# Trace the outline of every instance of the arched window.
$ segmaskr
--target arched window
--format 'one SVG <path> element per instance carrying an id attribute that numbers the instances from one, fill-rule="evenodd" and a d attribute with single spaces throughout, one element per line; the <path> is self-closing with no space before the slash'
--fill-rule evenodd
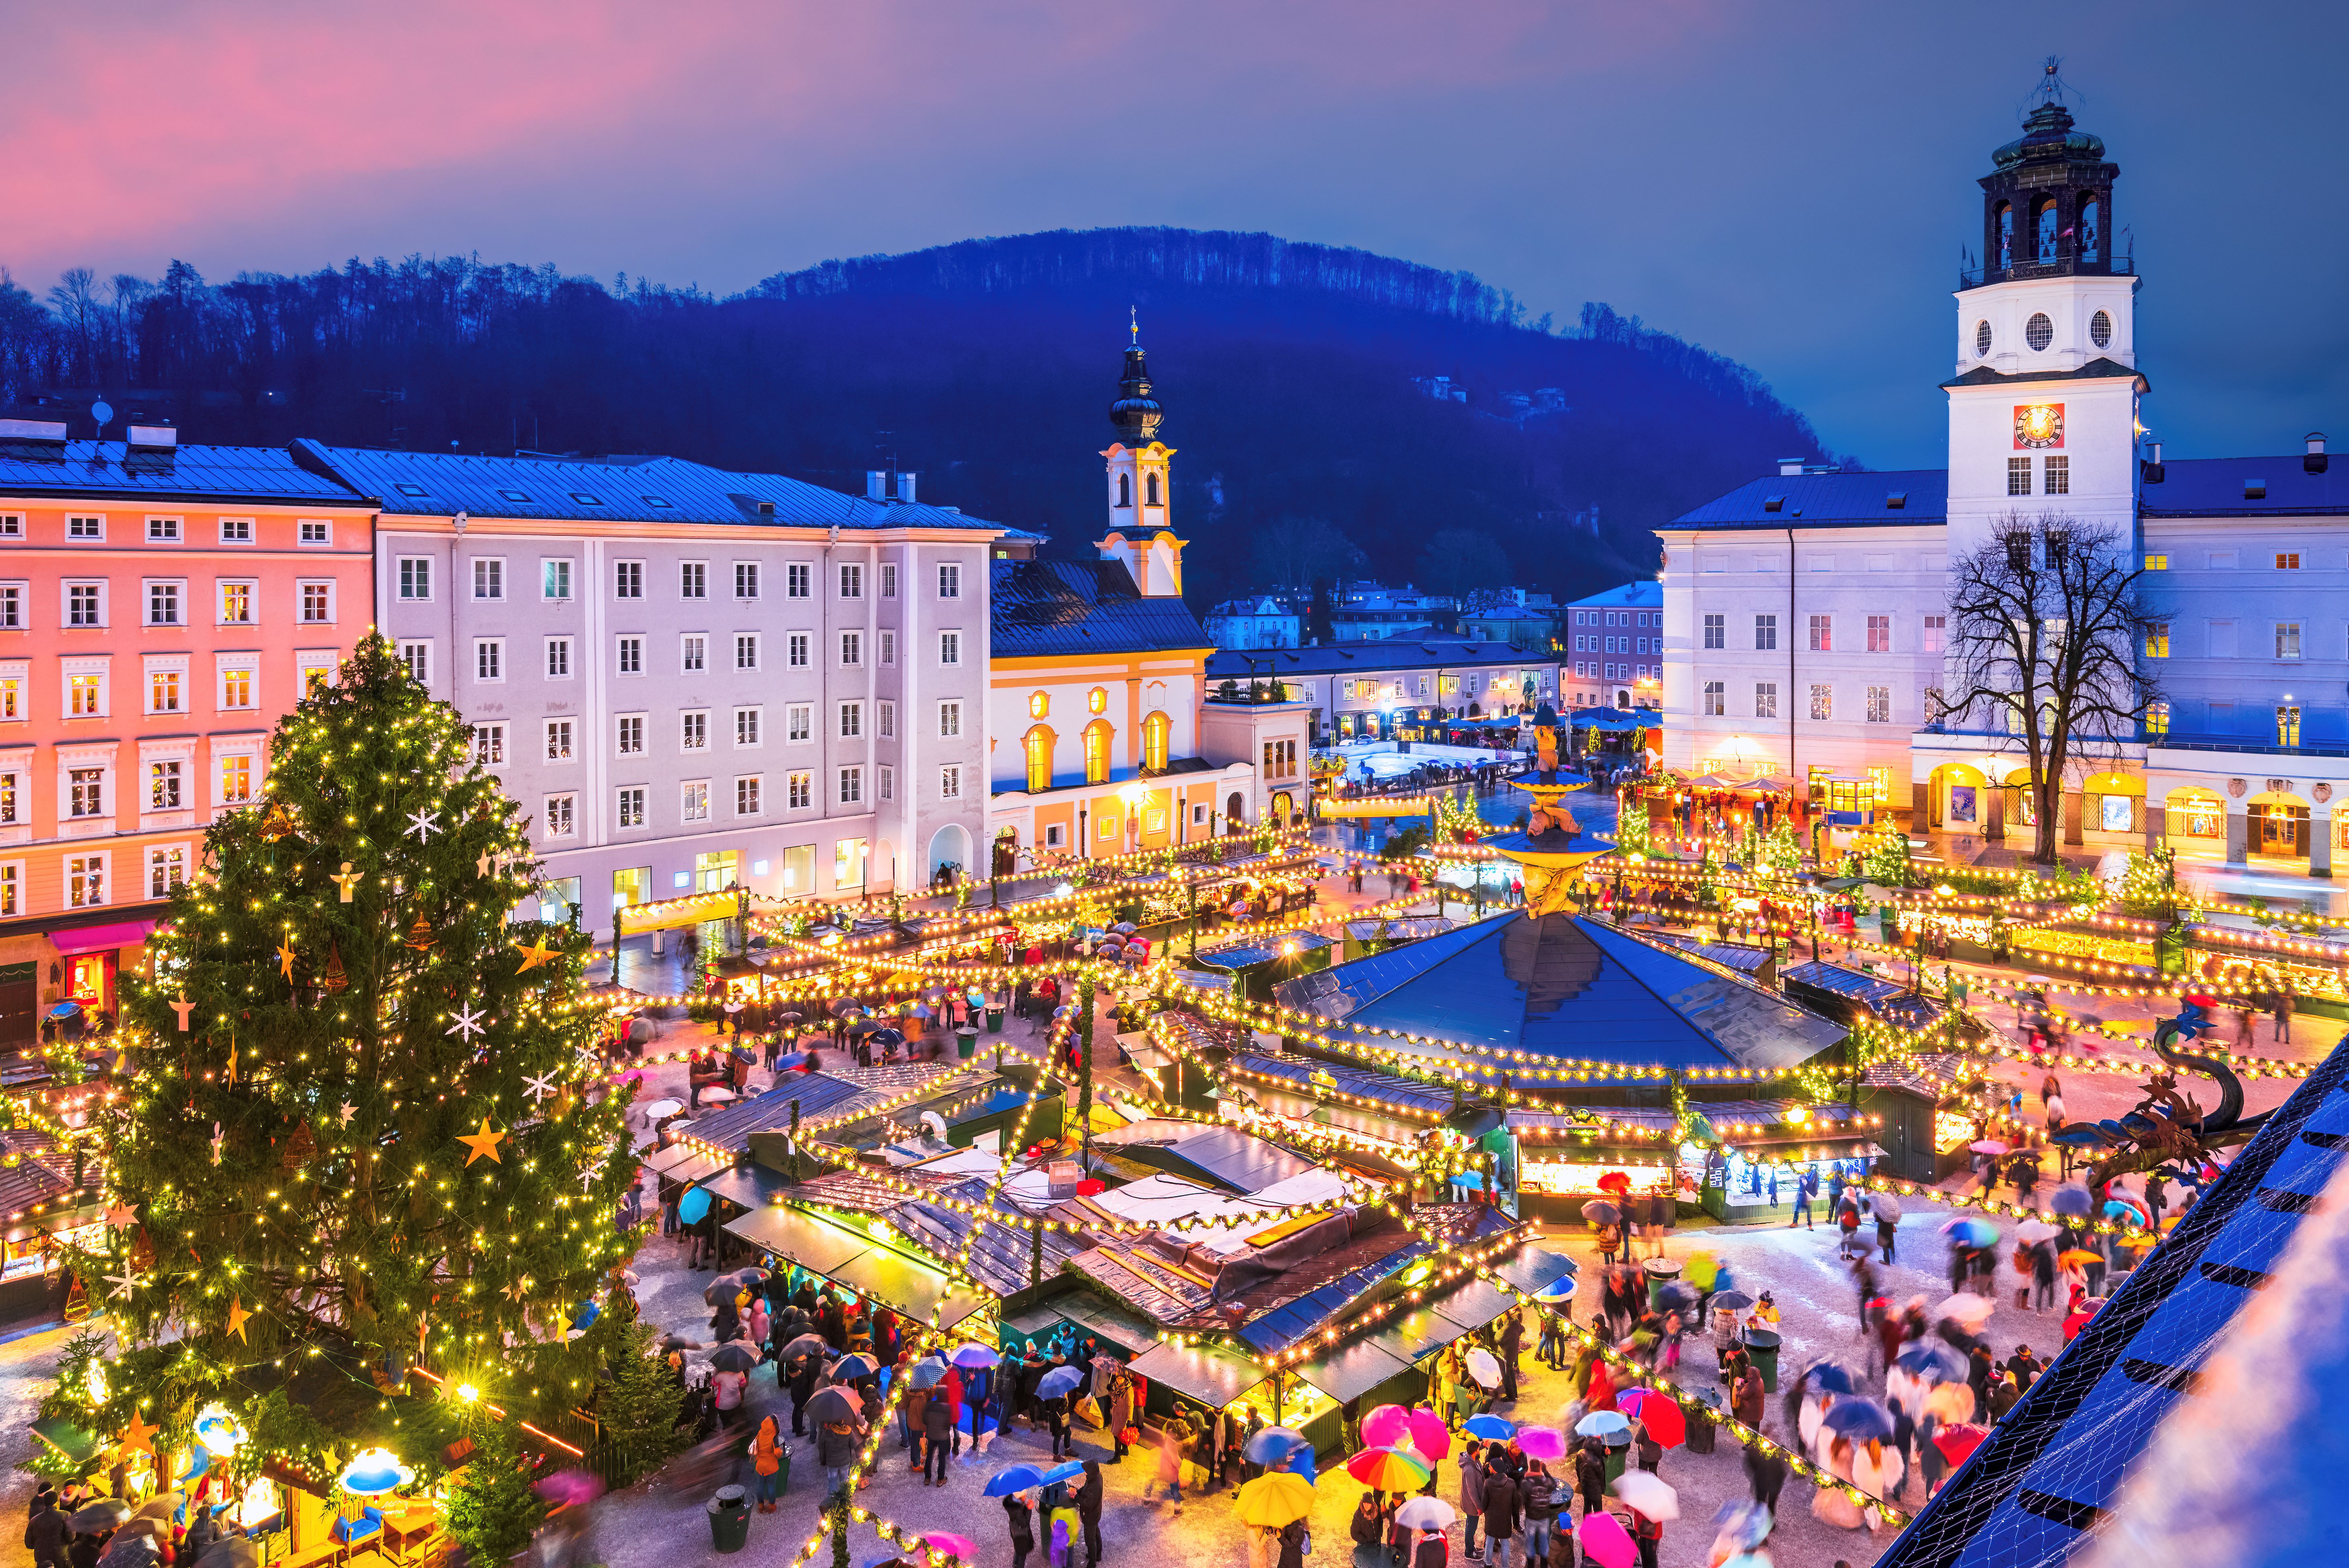
<path id="1" fill-rule="evenodd" d="M 1997 205 L 1994 214 L 1996 240 L 1996 269 L 2002 272 L 2013 266 L 2013 211 L 2011 203 L 2002 201 Z"/>
<path id="2" fill-rule="evenodd" d="M 2034 260 L 2043 263 L 2053 263 L 2058 258 L 2060 210 L 2059 204 L 2054 197 L 2042 198 L 2035 205 L 2033 213 Z"/>
<path id="3" fill-rule="evenodd" d="M 1117 477 L 1118 482 L 1118 498 L 1115 505 L 1121 508 L 1127 508 L 1132 506 L 1132 496 L 1131 475 L 1121 472 Z"/>
<path id="4" fill-rule="evenodd" d="M 1088 711 L 1097 715 L 1105 713 L 1108 700 L 1108 695 L 1105 688 L 1096 687 L 1088 692 L 1087 702 Z"/>
<path id="5" fill-rule="evenodd" d="M 1026 733 L 1022 741 L 1026 771 L 1026 788 L 1029 792 L 1044 792 L 1051 788 L 1052 760 L 1055 739 L 1053 732 L 1045 726 L 1036 725 Z"/>
<path id="6" fill-rule="evenodd" d="M 1032 694 L 1029 700 L 1029 711 L 1031 718 L 1041 719 L 1049 716 L 1050 703 L 1049 695 L 1041 690 Z"/>
<path id="7" fill-rule="evenodd" d="M 1143 768 L 1154 771 L 1163 771 L 1168 767 L 1172 720 L 1162 711 L 1154 711 L 1143 719 L 1142 729 Z"/>
<path id="8" fill-rule="evenodd" d="M 1105 720 L 1096 720 L 1087 726 L 1083 733 L 1085 776 L 1087 783 L 1100 783 L 1108 781 L 1111 770 L 1113 733 L 1112 727 Z"/>
<path id="9" fill-rule="evenodd" d="M 2097 197 L 2091 195 L 2082 201 L 2078 223 L 2078 250 L 2082 261 L 2094 262 L 2101 260 L 2102 216 L 2102 202 Z"/>
<path id="10" fill-rule="evenodd" d="M 1160 485 L 1162 477 L 1154 469 L 1147 475 L 1147 505 L 1157 506 L 1162 504 Z"/>

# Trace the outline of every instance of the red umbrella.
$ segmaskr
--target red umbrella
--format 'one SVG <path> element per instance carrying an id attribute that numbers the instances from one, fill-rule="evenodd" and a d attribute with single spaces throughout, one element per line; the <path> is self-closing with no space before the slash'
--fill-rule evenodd
<path id="1" fill-rule="evenodd" d="M 1617 1409 L 1641 1422 L 1653 1439 L 1666 1448 L 1679 1446 L 1685 1441 L 1686 1429 L 1684 1414 L 1677 1403 L 1669 1396 L 1654 1388 L 1638 1387 L 1618 1396 Z"/>
<path id="2" fill-rule="evenodd" d="M 1946 1426 L 1938 1430 L 1930 1439 L 1951 1466 L 1962 1464 L 1987 1437 L 1987 1429 L 1978 1424 L 1963 1423 Z"/>
<path id="3" fill-rule="evenodd" d="M 1598 1186 L 1600 1191 L 1615 1192 L 1620 1195 L 1628 1195 L 1631 1186 L 1630 1177 L 1621 1171 L 1610 1171 L 1599 1179 Z"/>

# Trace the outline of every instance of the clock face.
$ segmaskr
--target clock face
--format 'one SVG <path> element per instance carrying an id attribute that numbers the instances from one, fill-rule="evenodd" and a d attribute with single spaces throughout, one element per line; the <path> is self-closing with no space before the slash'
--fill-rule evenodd
<path id="1" fill-rule="evenodd" d="M 2016 449 L 2061 449 L 2064 445 L 2064 406 L 2060 403 L 2013 406 L 2013 439 Z"/>

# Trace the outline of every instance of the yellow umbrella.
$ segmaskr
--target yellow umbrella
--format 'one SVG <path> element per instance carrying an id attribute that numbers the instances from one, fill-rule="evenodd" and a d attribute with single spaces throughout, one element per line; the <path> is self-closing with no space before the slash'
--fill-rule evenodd
<path id="1" fill-rule="evenodd" d="M 1243 1484 L 1235 1499 L 1241 1522 L 1251 1527 L 1278 1529 L 1309 1515 L 1314 1501 L 1314 1487 L 1300 1475 L 1286 1471 L 1268 1471 Z"/>

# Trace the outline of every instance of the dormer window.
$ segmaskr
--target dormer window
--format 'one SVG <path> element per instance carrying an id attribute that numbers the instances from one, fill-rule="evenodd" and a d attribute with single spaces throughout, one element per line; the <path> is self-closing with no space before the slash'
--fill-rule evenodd
<path id="1" fill-rule="evenodd" d="M 497 492 L 502 499 L 511 501 L 521 502 L 527 502 L 532 499 L 527 492 L 511 489 L 501 489 Z"/>
<path id="2" fill-rule="evenodd" d="M 427 495 L 427 491 L 421 487 L 411 483 L 400 482 L 394 487 L 399 494 L 409 497 L 421 498 Z"/>
<path id="3" fill-rule="evenodd" d="M 1907 492 L 1892 492 L 1888 494 L 1885 504 L 1888 510 L 1905 510 Z"/>
<path id="4" fill-rule="evenodd" d="M 1785 497 L 1782 495 L 1765 497 L 1763 510 L 1767 513 L 1777 513 L 1784 511 Z"/>
<path id="5" fill-rule="evenodd" d="M 2267 488 L 2263 479 L 2244 480 L 2242 491 L 2243 499 L 2247 500 L 2264 500 L 2267 495 Z"/>
<path id="6" fill-rule="evenodd" d="M 571 498 L 574 501 L 585 506 L 599 506 L 603 504 L 598 497 L 587 492 L 571 492 Z"/>

